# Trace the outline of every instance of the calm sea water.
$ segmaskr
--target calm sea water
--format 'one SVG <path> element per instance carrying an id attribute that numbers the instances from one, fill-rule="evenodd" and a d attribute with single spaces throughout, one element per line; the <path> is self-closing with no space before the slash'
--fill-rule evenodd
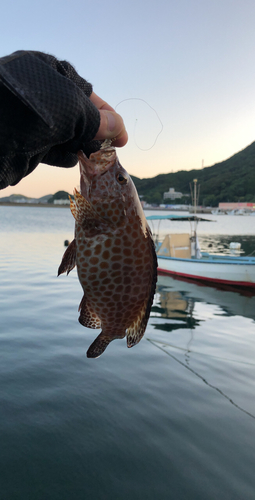
<path id="1" fill-rule="evenodd" d="M 131 500 L 244 500 L 255 499 L 255 297 L 160 277 L 151 315 L 144 339 L 132 349 L 126 349 L 125 340 L 115 340 L 98 360 L 87 360 L 86 351 L 98 332 L 84 328 L 78 322 L 78 306 L 83 294 L 74 269 L 69 276 L 55 277 L 64 249 L 64 239 L 72 240 L 74 221 L 68 209 L 16 207 L 0 207 L 0 500 Z M 227 253 L 229 241 L 240 241 L 246 255 L 255 249 L 255 217 L 210 217 L 218 223 L 205 223 L 200 226 L 202 249 L 212 244 L 214 250 Z"/>

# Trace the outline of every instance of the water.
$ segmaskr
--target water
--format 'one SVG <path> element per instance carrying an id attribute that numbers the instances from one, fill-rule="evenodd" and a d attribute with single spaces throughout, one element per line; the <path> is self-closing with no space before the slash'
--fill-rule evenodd
<path id="1" fill-rule="evenodd" d="M 0 311 L 0 500 L 85 500 L 146 500 L 227 500 L 254 499 L 255 481 L 254 469 L 255 451 L 255 297 L 160 277 L 151 315 L 144 339 L 132 349 L 126 349 L 125 340 L 115 340 L 98 360 L 87 360 L 86 351 L 98 332 L 82 327 L 78 322 L 78 305 L 83 295 L 74 269 L 69 276 L 55 277 L 64 250 L 63 241 L 73 237 L 73 219 L 68 209 L 16 207 L 0 207 Z M 221 217 L 202 234 L 204 249 L 210 241 L 219 252 L 227 252 L 227 241 L 241 241 L 246 255 L 255 249 L 255 217 Z"/>

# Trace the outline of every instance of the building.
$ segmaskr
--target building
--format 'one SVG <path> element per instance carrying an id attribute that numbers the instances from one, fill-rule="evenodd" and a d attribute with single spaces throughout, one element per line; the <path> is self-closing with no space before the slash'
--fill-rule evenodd
<path id="1" fill-rule="evenodd" d="M 69 199 L 54 199 L 53 203 L 59 205 L 69 205 L 70 203 Z"/>
<path id="2" fill-rule="evenodd" d="M 175 192 L 175 189 L 170 187 L 168 192 L 164 192 L 164 193 L 163 197 L 165 201 L 165 199 L 169 199 L 174 200 L 178 198 L 182 198 L 183 196 L 184 195 L 180 192 Z"/>

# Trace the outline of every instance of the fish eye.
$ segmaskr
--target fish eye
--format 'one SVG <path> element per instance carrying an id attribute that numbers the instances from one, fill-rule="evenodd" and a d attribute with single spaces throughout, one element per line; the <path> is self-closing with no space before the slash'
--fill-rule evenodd
<path id="1" fill-rule="evenodd" d="M 127 183 L 127 178 L 126 178 L 120 173 L 119 172 L 116 176 L 116 178 L 119 183 L 119 184 L 123 185 Z"/>

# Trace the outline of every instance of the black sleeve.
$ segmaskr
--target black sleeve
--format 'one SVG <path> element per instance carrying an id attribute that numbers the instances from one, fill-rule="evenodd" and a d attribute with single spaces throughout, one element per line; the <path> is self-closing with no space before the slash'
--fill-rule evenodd
<path id="1" fill-rule="evenodd" d="M 74 166 L 78 160 L 76 153 L 81 149 L 88 155 L 100 147 L 100 143 L 96 141 L 91 142 L 99 127 L 100 121 L 100 114 L 89 98 L 92 92 L 92 85 L 79 76 L 73 67 L 67 61 L 59 61 L 53 56 L 39 52 L 27 51 L 18 51 L 6 57 L 0 58 L 0 189 L 16 184 L 33 170 L 40 162 L 68 168 Z"/>

